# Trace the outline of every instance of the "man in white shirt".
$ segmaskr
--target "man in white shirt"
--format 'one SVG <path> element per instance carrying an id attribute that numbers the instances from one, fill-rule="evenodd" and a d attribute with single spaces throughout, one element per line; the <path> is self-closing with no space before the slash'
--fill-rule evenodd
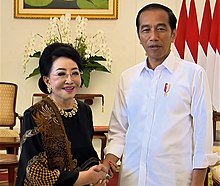
<path id="1" fill-rule="evenodd" d="M 212 107 L 208 83 L 206 75 L 203 69 L 198 65 L 183 60 L 174 56 L 171 51 L 171 44 L 174 40 L 176 35 L 176 18 L 172 11 L 167 7 L 159 4 L 153 3 L 142 8 L 138 13 L 136 20 L 137 33 L 141 44 L 145 50 L 147 56 L 145 61 L 130 68 L 122 73 L 119 84 L 111 117 L 108 138 L 108 145 L 105 150 L 106 157 L 103 163 L 110 168 L 109 163 L 114 164 L 122 157 L 120 172 L 119 185 L 124 186 L 194 186 L 202 186 L 204 183 L 207 167 L 216 162 L 216 155 L 212 153 Z"/>

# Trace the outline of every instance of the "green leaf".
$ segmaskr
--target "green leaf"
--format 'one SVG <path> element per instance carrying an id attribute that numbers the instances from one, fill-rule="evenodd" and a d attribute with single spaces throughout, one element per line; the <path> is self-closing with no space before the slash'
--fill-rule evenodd
<path id="1" fill-rule="evenodd" d="M 109 70 L 104 66 L 97 62 L 93 61 L 94 62 L 91 62 L 85 65 L 84 68 L 87 69 L 92 69 L 90 71 L 94 70 L 98 71 L 109 72 Z"/>
<path id="2" fill-rule="evenodd" d="M 106 61 L 106 59 L 104 57 L 100 56 L 95 56 L 88 58 L 92 61 Z"/>
<path id="3" fill-rule="evenodd" d="M 84 9 L 108 9 L 108 0 L 78 0 L 76 1 L 79 8 Z"/>
<path id="4" fill-rule="evenodd" d="M 36 67 L 30 75 L 29 73 L 29 76 L 24 79 L 28 79 L 29 78 L 37 75 L 40 74 L 40 70 L 38 65 L 37 69 Z"/>
<path id="5" fill-rule="evenodd" d="M 29 57 L 34 57 L 39 58 L 41 54 L 41 52 L 39 51 L 37 52 L 36 52 L 32 55 Z"/>
<path id="6" fill-rule="evenodd" d="M 90 72 L 92 72 L 88 69 L 84 69 L 83 72 L 82 77 L 84 81 L 84 85 L 87 89 L 88 88 L 90 81 Z"/>
<path id="7" fill-rule="evenodd" d="M 25 0 L 24 2 L 29 5 L 32 6 L 37 6 L 35 7 L 40 6 L 38 7 L 42 6 L 46 6 L 50 4 L 53 0 Z"/>

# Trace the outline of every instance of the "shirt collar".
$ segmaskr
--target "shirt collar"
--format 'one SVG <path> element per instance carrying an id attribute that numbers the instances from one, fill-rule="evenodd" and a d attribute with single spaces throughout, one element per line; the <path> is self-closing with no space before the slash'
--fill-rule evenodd
<path id="1" fill-rule="evenodd" d="M 175 68 L 175 64 L 177 60 L 173 53 L 171 51 L 170 53 L 161 65 L 160 65 L 156 68 L 165 68 L 171 73 L 173 73 Z M 144 69 L 145 70 L 149 71 L 153 69 L 149 69 L 147 65 L 147 58 L 146 56 L 145 60 L 144 64 L 143 62 L 141 68 L 141 73 Z"/>

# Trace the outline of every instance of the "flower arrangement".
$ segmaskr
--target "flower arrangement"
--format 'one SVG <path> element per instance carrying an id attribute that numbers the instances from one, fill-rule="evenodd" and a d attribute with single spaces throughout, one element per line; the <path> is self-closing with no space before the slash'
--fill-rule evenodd
<path id="1" fill-rule="evenodd" d="M 55 42 L 59 42 L 69 44 L 73 46 L 79 53 L 82 59 L 84 68 L 83 72 L 82 77 L 84 81 L 84 86 L 88 88 L 90 81 L 90 72 L 95 71 L 111 72 L 111 65 L 112 61 L 111 54 L 111 49 L 107 45 L 106 39 L 103 31 L 99 30 L 95 34 L 90 36 L 86 33 L 87 23 L 87 19 L 83 17 L 77 16 L 75 20 L 76 24 L 75 32 L 75 36 L 74 40 L 72 35 L 73 35 L 71 27 L 71 16 L 69 13 L 58 18 L 56 17 L 50 19 L 48 28 L 45 36 L 38 34 L 32 34 L 31 38 L 25 47 L 25 50 L 23 58 L 23 68 L 26 73 L 27 64 L 31 61 L 32 58 L 39 58 L 44 48 L 49 45 Z M 34 69 L 32 73 L 27 76 L 26 79 L 34 76 L 40 73 L 39 66 Z"/>

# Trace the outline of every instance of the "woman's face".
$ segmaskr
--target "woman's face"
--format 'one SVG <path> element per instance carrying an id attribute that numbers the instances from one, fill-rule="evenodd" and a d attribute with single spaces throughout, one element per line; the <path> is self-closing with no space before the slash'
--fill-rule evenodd
<path id="1" fill-rule="evenodd" d="M 51 97 L 57 102 L 63 103 L 68 102 L 72 99 L 79 90 L 80 89 L 81 81 L 81 75 L 78 67 L 76 63 L 72 60 L 68 58 L 64 57 L 60 57 L 54 61 L 52 66 L 51 71 L 48 77 L 44 76 L 44 81 L 48 87 L 52 89 Z"/>

